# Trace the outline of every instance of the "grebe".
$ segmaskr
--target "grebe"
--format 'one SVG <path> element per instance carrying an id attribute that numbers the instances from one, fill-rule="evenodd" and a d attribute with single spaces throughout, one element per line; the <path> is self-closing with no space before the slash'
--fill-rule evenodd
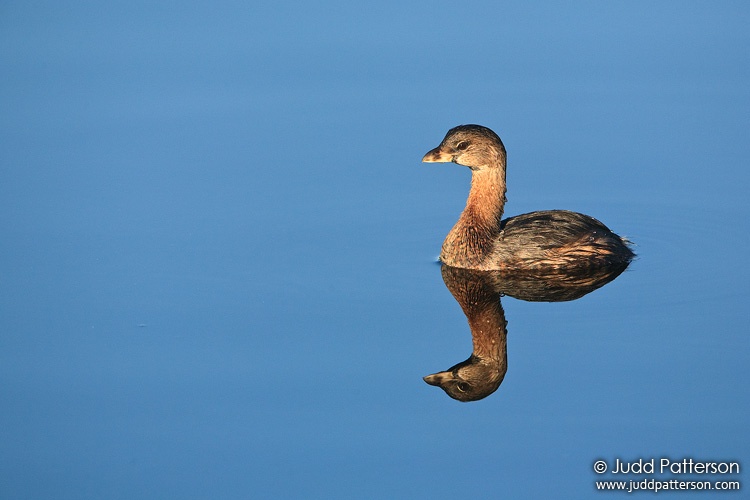
<path id="1" fill-rule="evenodd" d="M 423 158 L 422 162 L 452 162 L 469 167 L 472 171 L 471 187 L 465 209 L 443 243 L 440 259 L 446 265 L 462 268 L 482 270 L 542 269 L 576 269 L 614 266 L 629 262 L 634 256 L 626 241 L 614 233 L 598 220 L 584 214 L 563 210 L 537 211 L 501 220 L 506 200 L 506 150 L 499 136 L 487 127 L 476 125 L 461 125 L 450 130 L 438 147 L 428 152 Z"/>

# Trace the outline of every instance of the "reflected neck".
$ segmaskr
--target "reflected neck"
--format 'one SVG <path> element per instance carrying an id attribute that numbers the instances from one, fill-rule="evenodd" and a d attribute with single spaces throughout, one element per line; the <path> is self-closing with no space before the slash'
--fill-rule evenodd
<path id="1" fill-rule="evenodd" d="M 473 355 L 481 359 L 505 362 L 507 358 L 507 333 L 505 315 L 499 297 L 494 296 L 487 302 L 468 306 L 465 310 L 472 334 L 473 348 Z"/>

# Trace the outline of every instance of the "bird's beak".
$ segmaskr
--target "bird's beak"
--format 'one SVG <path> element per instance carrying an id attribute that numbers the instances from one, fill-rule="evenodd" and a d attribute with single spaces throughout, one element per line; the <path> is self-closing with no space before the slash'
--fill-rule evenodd
<path id="1" fill-rule="evenodd" d="M 440 372 L 423 377 L 423 380 L 428 384 L 434 386 L 440 386 L 445 381 L 453 378 L 452 372 L 445 371 L 444 372 Z"/>
<path id="2" fill-rule="evenodd" d="M 441 150 L 440 145 L 423 156 L 422 162 L 449 162 L 453 161 L 453 157 L 449 154 Z"/>

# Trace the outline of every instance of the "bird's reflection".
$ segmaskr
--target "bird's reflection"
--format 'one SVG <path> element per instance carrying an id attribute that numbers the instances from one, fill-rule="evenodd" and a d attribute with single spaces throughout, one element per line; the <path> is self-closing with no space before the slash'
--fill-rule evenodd
<path id="1" fill-rule="evenodd" d="M 444 371 L 423 377 L 426 383 L 442 388 L 450 397 L 464 402 L 480 400 L 495 392 L 502 382 L 507 370 L 507 324 L 500 297 L 506 295 L 522 300 L 554 302 L 575 300 L 597 289 L 613 280 L 627 268 L 627 262 L 617 266 L 574 273 L 563 273 L 559 271 L 549 273 L 525 272 L 480 271 L 442 266 L 443 281 L 461 307 L 468 320 L 473 340 L 473 352 L 468 359 Z"/>

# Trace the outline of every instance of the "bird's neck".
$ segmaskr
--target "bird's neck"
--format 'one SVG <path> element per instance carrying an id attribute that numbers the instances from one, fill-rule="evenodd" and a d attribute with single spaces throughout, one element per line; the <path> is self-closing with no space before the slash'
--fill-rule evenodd
<path id="1" fill-rule="evenodd" d="M 505 168 L 488 168 L 473 170 L 471 188 L 466 205 L 459 219 L 444 241 L 441 260 L 447 264 L 461 267 L 474 266 L 483 261 L 486 256 L 493 251 L 495 241 L 500 231 L 500 223 L 504 209 L 506 188 L 505 175 Z"/>
<path id="2" fill-rule="evenodd" d="M 503 214 L 506 195 L 505 168 L 495 168 L 495 169 L 477 170 L 473 171 L 472 176 L 471 187 L 466 206 L 459 220 L 464 219 L 464 223 L 470 223 L 484 225 L 497 228 Z"/>

